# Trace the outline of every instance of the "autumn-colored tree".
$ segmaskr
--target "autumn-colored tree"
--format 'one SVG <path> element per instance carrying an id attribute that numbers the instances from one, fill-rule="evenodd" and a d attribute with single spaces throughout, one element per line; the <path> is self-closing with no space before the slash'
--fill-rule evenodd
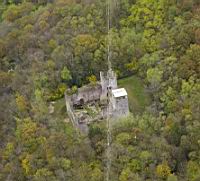
<path id="1" fill-rule="evenodd" d="M 156 172 L 157 176 L 162 178 L 166 178 L 170 175 L 171 171 L 169 166 L 165 163 L 158 165 L 156 169 Z"/>

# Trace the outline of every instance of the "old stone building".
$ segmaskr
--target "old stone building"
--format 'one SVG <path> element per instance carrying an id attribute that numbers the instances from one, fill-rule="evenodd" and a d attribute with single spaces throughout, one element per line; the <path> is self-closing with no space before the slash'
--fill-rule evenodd
<path id="1" fill-rule="evenodd" d="M 78 89 L 76 93 L 70 96 L 65 94 L 66 105 L 68 114 L 74 126 L 78 128 L 83 132 L 87 132 L 87 125 L 94 121 L 105 120 L 109 115 L 109 119 L 116 118 L 126 117 L 129 113 L 128 96 L 126 90 L 123 88 L 118 88 L 116 74 L 111 69 L 107 72 L 100 72 L 100 81 L 95 85 L 87 85 L 82 87 Z"/>
<path id="2" fill-rule="evenodd" d="M 114 89 L 111 91 L 110 102 L 111 100 L 112 112 L 112 117 L 116 118 L 121 117 L 128 115 L 129 111 L 128 100 L 128 96 L 126 90 L 123 88 L 119 88 L 121 89 Z"/>

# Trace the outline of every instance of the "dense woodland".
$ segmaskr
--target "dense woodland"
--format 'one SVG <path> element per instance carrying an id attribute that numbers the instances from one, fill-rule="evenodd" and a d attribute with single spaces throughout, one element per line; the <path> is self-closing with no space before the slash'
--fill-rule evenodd
<path id="1" fill-rule="evenodd" d="M 64 121 L 67 114 L 64 107 L 61 112 L 50 115 L 48 108 L 50 101 L 59 101 L 64 95 L 65 90 L 70 88 L 72 93 L 80 86 L 97 79 L 100 70 L 107 70 L 107 23 L 106 0 L 0 0 L 0 7 L 0 161 L 0 180 L 5 181 L 66 181 L 105 181 L 105 171 L 106 159 L 105 155 L 106 143 L 106 128 L 104 123 L 91 124 L 88 137 L 77 133 L 70 123 Z M 113 126 L 112 135 L 112 156 L 111 181 L 200 181 L 200 0 L 112 0 L 111 5 L 111 26 L 110 35 L 112 40 L 111 51 L 111 58 L 113 67 L 120 79 L 132 75 L 139 76 L 152 98 L 152 103 L 142 112 L 133 114 L 128 118 L 120 121 Z"/>

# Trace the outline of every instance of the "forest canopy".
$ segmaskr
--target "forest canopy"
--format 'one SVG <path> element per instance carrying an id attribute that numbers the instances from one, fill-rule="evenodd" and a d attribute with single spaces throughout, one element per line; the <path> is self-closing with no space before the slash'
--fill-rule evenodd
<path id="1" fill-rule="evenodd" d="M 0 129 L 0 180 L 41 181 L 45 180 L 52 181 L 65 180 L 78 181 L 101 181 L 105 179 L 105 172 L 106 130 L 105 123 L 95 123 L 90 126 L 88 137 L 79 135 L 67 119 L 67 115 L 62 100 L 66 89 L 76 93 L 77 88 L 88 83 L 95 82 L 99 79 L 99 72 L 107 69 L 107 38 L 108 34 L 107 25 L 107 0 L 0 0 L 0 7 Z M 152 100 L 151 104 L 138 114 L 134 112 L 131 116 L 116 123 L 112 131 L 112 156 L 111 177 L 113 181 L 200 181 L 200 175 L 200 20 L 200 0 L 111 0 L 111 28 L 109 32 L 112 41 L 110 46 L 112 67 L 117 74 L 119 79 L 133 75 L 138 77 L 150 95 Z M 56 102 L 56 110 L 54 114 L 49 114 L 49 105 L 52 101 Z"/>

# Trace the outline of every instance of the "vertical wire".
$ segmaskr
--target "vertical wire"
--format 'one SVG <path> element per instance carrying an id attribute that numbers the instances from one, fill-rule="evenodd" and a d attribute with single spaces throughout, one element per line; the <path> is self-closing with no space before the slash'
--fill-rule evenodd
<path id="1" fill-rule="evenodd" d="M 108 92 L 108 99 L 107 116 L 107 141 L 106 160 L 107 164 L 106 165 L 106 181 L 110 181 L 111 164 L 111 138 L 110 121 L 111 107 L 110 103 L 109 94 Z M 110 62 L 111 55 L 110 48 L 111 44 L 110 29 L 110 0 L 107 0 L 107 55 L 108 67 L 108 71 L 111 71 L 111 60 Z M 109 74 L 108 75 L 109 77 Z"/>
<path id="2" fill-rule="evenodd" d="M 108 51 L 107 49 L 108 53 L 108 70 L 111 70 L 111 61 L 110 59 L 111 57 L 110 58 L 111 54 L 110 48 L 111 44 L 110 29 L 111 24 L 110 13 L 110 0 L 107 0 L 107 31 L 108 41 L 107 45 Z"/>

